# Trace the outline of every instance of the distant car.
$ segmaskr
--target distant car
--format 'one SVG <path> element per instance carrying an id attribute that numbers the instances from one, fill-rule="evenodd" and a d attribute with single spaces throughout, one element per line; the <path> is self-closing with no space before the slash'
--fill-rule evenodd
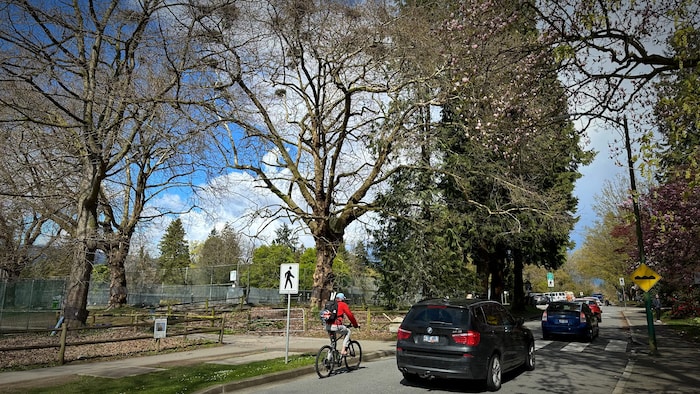
<path id="1" fill-rule="evenodd" d="M 567 301 L 567 292 L 548 292 L 543 294 L 548 297 L 550 302 L 557 301 Z"/>
<path id="2" fill-rule="evenodd" d="M 542 332 L 543 339 L 548 339 L 556 335 L 581 337 L 591 342 L 599 333 L 599 323 L 586 302 L 551 302 L 543 313 L 541 318 Z"/>
<path id="3" fill-rule="evenodd" d="M 600 307 L 599 301 L 597 298 L 593 297 L 580 297 L 582 298 L 577 298 L 573 301 L 580 302 L 586 302 L 594 315 L 595 315 L 599 322 L 602 322 L 602 310 Z"/>
<path id="4" fill-rule="evenodd" d="M 541 293 L 533 293 L 532 295 L 531 293 L 532 304 L 535 305 L 546 305 L 550 301 L 548 296 L 545 295 Z"/>
<path id="5" fill-rule="evenodd" d="M 502 304 L 494 301 L 471 299 L 429 299 L 413 304 L 400 325 L 397 335 L 396 354 L 397 367 L 407 381 L 416 381 L 422 378 L 446 378 L 480 380 L 485 380 L 487 388 L 492 391 L 500 389 L 502 381 L 502 373 L 524 366 L 527 371 L 535 369 L 534 340 L 532 332 L 524 326 L 522 318 L 515 319 Z"/>
<path id="6" fill-rule="evenodd" d="M 603 305 L 608 306 L 610 305 L 610 301 L 604 297 L 605 296 L 601 293 L 592 293 L 591 296 L 596 298 L 600 301 L 598 302 L 599 306 Z"/>

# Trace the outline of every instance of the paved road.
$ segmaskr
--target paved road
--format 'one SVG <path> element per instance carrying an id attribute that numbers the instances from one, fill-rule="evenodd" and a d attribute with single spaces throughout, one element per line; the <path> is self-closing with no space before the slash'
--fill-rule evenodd
<path id="1" fill-rule="evenodd" d="M 537 367 L 535 371 L 512 373 L 505 377 L 502 393 L 610 393 L 614 394 L 633 393 L 700 393 L 700 379 L 695 360 L 700 359 L 700 349 L 697 344 L 683 340 L 676 331 L 662 324 L 655 325 L 658 355 L 650 355 L 645 311 L 641 308 L 626 308 L 610 306 L 603 308 L 604 313 L 600 336 L 591 343 L 562 341 L 546 341 L 541 339 L 541 331 L 537 321 L 527 323 L 535 332 L 537 340 Z M 323 391 L 331 378 L 334 393 L 391 392 L 403 393 L 432 392 L 484 392 L 485 387 L 473 384 L 465 385 L 461 382 L 443 382 L 420 384 L 411 384 L 403 380 L 392 357 L 369 363 L 364 363 L 360 370 L 340 374 L 327 379 L 318 379 L 315 374 L 291 377 L 282 382 L 269 382 L 239 391 L 243 393 L 301 393 Z"/>
<path id="2" fill-rule="evenodd" d="M 607 313 L 601 326 L 600 336 L 591 342 L 570 341 L 565 339 L 559 340 L 542 340 L 540 321 L 530 321 L 525 324 L 533 330 L 536 340 L 536 370 L 528 372 L 521 370 L 506 374 L 500 393 L 553 393 L 611 393 L 622 384 L 620 378 L 629 361 L 628 352 L 630 346 L 626 332 L 622 329 L 626 324 L 619 311 L 611 311 Z M 323 387 L 332 384 L 336 393 L 365 393 L 382 392 L 408 394 L 429 392 L 434 393 L 464 392 L 474 393 L 487 391 L 485 386 L 482 382 L 433 380 L 414 383 L 406 381 L 396 367 L 395 359 L 392 357 L 365 364 L 359 371 L 347 371 L 343 369 L 327 379 L 320 379 L 314 374 L 252 387 L 238 392 L 243 393 L 271 393 L 302 394 L 310 392 L 323 392 Z"/>

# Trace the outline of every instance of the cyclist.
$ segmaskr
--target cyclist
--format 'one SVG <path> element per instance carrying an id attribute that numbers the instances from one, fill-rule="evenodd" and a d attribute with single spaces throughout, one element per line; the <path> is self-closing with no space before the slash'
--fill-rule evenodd
<path id="1" fill-rule="evenodd" d="M 348 316 L 347 317 L 354 328 L 359 328 L 359 325 L 346 302 L 345 303 L 346 298 L 343 293 L 337 293 L 335 298 L 338 304 L 337 317 L 335 321 L 326 327 L 327 331 L 340 333 L 345 335 L 343 342 L 343 349 L 341 353 L 343 355 L 347 355 L 347 348 L 350 341 L 351 331 L 348 327 L 343 324 L 343 315 Z"/>

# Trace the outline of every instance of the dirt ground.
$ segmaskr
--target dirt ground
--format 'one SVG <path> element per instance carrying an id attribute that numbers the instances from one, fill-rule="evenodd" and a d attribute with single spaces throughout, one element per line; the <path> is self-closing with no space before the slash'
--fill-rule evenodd
<path id="1" fill-rule="evenodd" d="M 152 327 L 138 328 L 115 328 L 95 330 L 85 330 L 69 331 L 64 358 L 66 363 L 76 363 L 100 360 L 115 359 L 152 354 L 157 352 L 182 351 L 203 346 L 212 346 L 216 343 L 209 340 L 178 336 L 162 338 L 159 343 L 154 340 Z M 60 332 L 52 334 L 48 332 L 6 334 L 0 335 L 0 370 L 22 370 L 59 365 Z M 352 334 L 358 339 L 394 339 L 395 335 L 388 330 L 392 316 L 378 316 L 372 324 L 366 325 L 367 313 L 355 313 L 362 328 Z M 259 335 L 281 335 L 273 332 L 268 334 L 250 331 L 250 316 L 264 313 L 266 308 L 254 311 L 226 312 L 225 333 L 230 334 L 255 333 Z M 292 333 L 292 335 L 311 337 L 323 337 L 327 335 L 322 325 L 315 319 L 309 317 L 304 330 Z M 79 345 L 69 344 L 89 341 L 110 341 L 106 343 Z M 25 350 L 11 350 L 18 347 L 30 347 Z M 138 336 L 146 339 L 124 340 Z"/>

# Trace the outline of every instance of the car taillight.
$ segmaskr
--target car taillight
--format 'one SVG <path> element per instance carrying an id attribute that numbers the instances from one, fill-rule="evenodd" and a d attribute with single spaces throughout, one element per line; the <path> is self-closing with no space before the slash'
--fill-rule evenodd
<path id="1" fill-rule="evenodd" d="M 542 316 L 541 320 L 543 321 L 547 321 L 547 314 L 546 310 L 545 310 L 542 315 Z"/>
<path id="2" fill-rule="evenodd" d="M 580 322 L 582 322 L 582 323 L 587 321 L 586 318 L 586 316 L 584 312 L 581 312 L 580 315 Z"/>
<path id="3" fill-rule="evenodd" d="M 480 333 L 475 331 L 471 331 L 471 330 L 465 333 L 455 334 L 452 335 L 453 340 L 457 343 L 469 346 L 477 346 L 480 341 Z"/>
<path id="4" fill-rule="evenodd" d="M 411 334 L 411 332 L 402 328 L 399 328 L 397 334 L 397 340 L 406 340 L 410 338 Z"/>

